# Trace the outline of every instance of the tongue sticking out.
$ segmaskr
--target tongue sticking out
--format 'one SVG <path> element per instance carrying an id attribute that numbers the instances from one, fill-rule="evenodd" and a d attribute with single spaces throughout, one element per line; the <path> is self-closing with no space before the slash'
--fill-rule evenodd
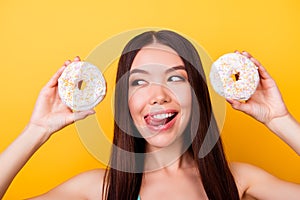
<path id="1" fill-rule="evenodd" d="M 165 119 L 156 119 L 150 116 L 147 116 L 145 119 L 147 124 L 151 125 L 152 126 L 158 126 L 163 125 L 167 123 L 167 118 Z"/>
<path id="2" fill-rule="evenodd" d="M 174 113 L 173 115 L 166 118 L 161 119 L 155 118 L 151 115 L 147 115 L 145 118 L 146 123 L 151 126 L 161 126 L 166 124 L 172 120 L 176 115 L 178 113 Z"/>

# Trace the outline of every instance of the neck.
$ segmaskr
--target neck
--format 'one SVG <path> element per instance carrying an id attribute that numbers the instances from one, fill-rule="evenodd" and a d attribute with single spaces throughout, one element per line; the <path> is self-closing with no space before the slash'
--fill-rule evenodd
<path id="1" fill-rule="evenodd" d="M 152 171 L 161 170 L 161 169 L 169 171 L 176 171 L 180 169 L 181 168 L 193 167 L 194 165 L 193 159 L 189 152 L 187 151 L 187 147 L 185 147 L 183 142 L 182 139 L 178 139 L 175 141 L 170 145 L 166 147 L 160 148 L 147 145 L 147 152 L 145 158 L 145 165 L 144 172 L 148 172 Z"/>

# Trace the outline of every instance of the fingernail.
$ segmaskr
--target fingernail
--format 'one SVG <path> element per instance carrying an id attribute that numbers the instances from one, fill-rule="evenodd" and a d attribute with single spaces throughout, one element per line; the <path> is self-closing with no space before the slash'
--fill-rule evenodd
<path id="1" fill-rule="evenodd" d="M 233 103 L 233 100 L 228 98 L 226 98 L 226 101 L 231 104 Z"/>

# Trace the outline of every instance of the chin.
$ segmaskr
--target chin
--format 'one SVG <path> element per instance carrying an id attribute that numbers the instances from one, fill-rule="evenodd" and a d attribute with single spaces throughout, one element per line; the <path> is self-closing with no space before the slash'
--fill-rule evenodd
<path id="1" fill-rule="evenodd" d="M 154 136 L 146 138 L 145 139 L 147 143 L 148 147 L 156 149 L 157 148 L 163 148 L 171 146 L 174 142 L 176 140 L 176 136 L 161 135 L 159 134 Z"/>

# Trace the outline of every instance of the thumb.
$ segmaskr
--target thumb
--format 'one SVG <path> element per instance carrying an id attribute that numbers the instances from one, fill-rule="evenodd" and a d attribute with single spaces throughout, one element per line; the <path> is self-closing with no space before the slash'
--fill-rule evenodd
<path id="1" fill-rule="evenodd" d="M 75 112 L 71 115 L 69 120 L 67 121 L 75 122 L 79 120 L 81 120 L 85 118 L 90 115 L 95 114 L 95 111 L 93 109 L 89 109 L 91 110 L 81 111 Z"/>
<path id="2" fill-rule="evenodd" d="M 231 105 L 233 109 L 241 111 L 246 113 L 250 113 L 251 109 L 249 105 L 247 103 L 243 103 L 237 100 L 231 99 L 226 99 L 226 100 L 230 105 L 231 103 Z"/>

